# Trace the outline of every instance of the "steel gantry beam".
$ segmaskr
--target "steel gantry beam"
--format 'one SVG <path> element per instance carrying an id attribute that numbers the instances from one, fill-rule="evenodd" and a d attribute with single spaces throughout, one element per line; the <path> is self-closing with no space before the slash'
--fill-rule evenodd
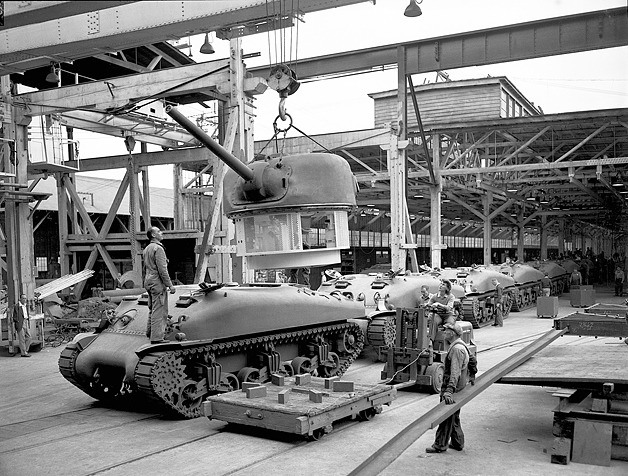
<path id="1" fill-rule="evenodd" d="M 521 60 L 628 45 L 628 19 L 626 7 L 617 8 L 546 19 L 426 39 L 316 57 L 300 59 L 296 70 L 300 80 L 351 72 L 363 72 L 397 64 L 397 48 L 401 46 L 406 50 L 405 68 L 408 75 L 422 73 Z M 252 69 L 255 73 L 263 75 L 270 69 L 266 66 Z"/>
<path id="2" fill-rule="evenodd" d="M 98 10 L 83 7 L 83 11 L 74 5 L 76 13 L 52 17 L 52 11 L 39 10 L 38 22 L 16 21 L 16 26 L 0 31 L 0 69 L 11 72 L 24 71 L 48 65 L 51 60 L 65 62 L 100 54 L 193 35 L 230 28 L 267 18 L 270 12 L 282 12 L 293 16 L 363 2 L 367 0 L 310 0 L 300 3 L 296 12 L 294 2 L 288 0 L 215 0 L 211 1 L 176 1 L 98 2 L 110 7 Z M 92 2 L 56 2 L 60 4 L 88 4 Z"/>

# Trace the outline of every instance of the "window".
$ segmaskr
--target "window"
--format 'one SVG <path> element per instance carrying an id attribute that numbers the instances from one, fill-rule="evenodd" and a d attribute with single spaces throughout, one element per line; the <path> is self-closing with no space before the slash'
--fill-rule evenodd
<path id="1" fill-rule="evenodd" d="M 36 257 L 36 266 L 38 273 L 46 273 L 48 270 L 48 261 L 46 257 Z"/>

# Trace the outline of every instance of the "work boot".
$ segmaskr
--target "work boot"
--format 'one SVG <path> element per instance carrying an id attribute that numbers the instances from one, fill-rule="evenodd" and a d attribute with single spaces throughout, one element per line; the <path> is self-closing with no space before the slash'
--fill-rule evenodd
<path id="1" fill-rule="evenodd" d="M 425 451 L 427 453 L 442 453 L 446 451 L 446 449 L 440 449 L 433 446 L 426 448 Z"/>

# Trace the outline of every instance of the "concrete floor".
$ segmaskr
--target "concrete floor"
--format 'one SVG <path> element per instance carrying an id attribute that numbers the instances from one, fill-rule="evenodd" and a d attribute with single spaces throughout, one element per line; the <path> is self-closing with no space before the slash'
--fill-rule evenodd
<path id="1" fill-rule="evenodd" d="M 409 424 L 438 403 L 437 396 L 401 390 L 393 404 L 370 422 L 345 421 L 334 424 L 334 431 L 317 442 L 307 442 L 293 436 L 240 427 L 202 418 L 194 420 L 174 420 L 140 410 L 126 411 L 104 407 L 68 383 L 57 371 L 57 359 L 62 348 L 45 348 L 28 360 L 0 354 L 0 474 L 6 476 L 51 474 L 78 475 L 133 475 L 137 474 L 166 475 L 242 475 L 255 474 L 292 475 L 346 475 Z M 464 407 L 460 414 L 467 441 L 465 451 L 428 455 L 423 450 L 433 442 L 435 430 L 430 430 L 421 437 L 381 474 L 480 475 L 568 474 L 573 475 L 628 475 L 628 462 L 612 460 L 610 468 L 573 463 L 566 466 L 551 464 L 549 454 L 553 442 L 552 429 L 553 411 L 558 399 L 550 394 L 555 389 L 494 384 Z M 503 328 L 486 327 L 475 331 L 481 373 L 517 351 L 552 326 L 552 319 L 537 319 L 535 308 L 511 314 Z M 377 383 L 382 365 L 364 357 L 355 362 L 345 375 L 356 382 Z M 597 288 L 598 302 L 622 304 L 624 299 L 613 296 L 611 288 Z M 559 318 L 575 311 L 565 295 L 560 300 Z M 555 345 L 586 344 L 586 338 L 560 338 Z M 620 339 L 606 339 L 608 345 L 625 345 Z M 525 336 L 530 338 L 506 345 Z"/>

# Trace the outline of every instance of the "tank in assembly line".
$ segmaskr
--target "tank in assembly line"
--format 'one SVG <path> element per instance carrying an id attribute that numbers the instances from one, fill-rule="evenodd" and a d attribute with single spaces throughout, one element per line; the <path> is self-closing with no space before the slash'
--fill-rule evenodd
<path id="1" fill-rule="evenodd" d="M 453 283 L 460 285 L 464 289 L 465 295 L 461 302 L 463 320 L 470 322 L 475 329 L 491 324 L 494 320 L 495 301 L 494 297 L 495 287 L 492 283 L 492 279 L 496 278 L 503 287 L 502 303 L 503 317 L 507 318 L 512 305 L 513 295 L 516 291 L 515 282 L 513 278 L 491 268 L 491 267 L 474 265 L 470 267 L 452 268 L 447 268 L 437 271 L 439 277 L 448 279 Z"/>
<path id="2" fill-rule="evenodd" d="M 492 265 L 491 268 L 513 278 L 515 283 L 515 288 L 512 292 L 512 302 L 511 311 L 519 311 L 536 306 L 537 299 L 541 292 L 541 280 L 544 276 L 543 272 L 527 264 L 521 263 L 507 263 L 499 265 Z"/>
<path id="3" fill-rule="evenodd" d="M 547 274 L 551 281 L 551 296 L 557 296 L 569 290 L 569 285 L 570 273 L 562 266 L 558 262 L 547 260 L 541 261 L 538 260 L 525 263 L 540 271 L 543 275 Z"/>
<path id="4" fill-rule="evenodd" d="M 376 348 L 382 346 L 388 348 L 394 344 L 396 331 L 395 318 L 397 308 L 416 308 L 422 285 L 428 286 L 430 294 L 436 294 L 439 290 L 440 278 L 428 273 L 406 274 L 391 271 L 387 273 L 367 273 L 338 276 L 322 283 L 318 290 L 338 296 L 343 296 L 349 299 L 362 303 L 366 310 L 366 319 L 360 322 L 367 337 L 366 342 Z M 455 311 L 461 313 L 459 302 L 464 296 L 464 291 L 461 286 L 452 284 L 452 292 L 456 299 Z"/>
<path id="5" fill-rule="evenodd" d="M 106 401 L 116 401 L 128 397 L 141 403 L 154 403 L 161 409 L 189 418 L 201 416 L 201 402 L 207 395 L 239 389 L 244 381 L 267 381 L 274 372 L 286 375 L 314 372 L 321 376 L 341 376 L 361 351 L 365 337 L 354 320 L 365 316 L 364 304 L 352 300 L 291 285 L 251 286 L 225 286 L 218 284 L 178 285 L 169 309 L 170 314 L 165 343 L 151 344 L 145 333 L 149 312 L 147 296 L 126 296 L 117 308 L 103 319 L 95 333 L 78 335 L 62 352 L 59 359 L 59 370 L 66 379 L 93 398 Z M 244 164 L 227 152 L 173 108 L 168 113 L 232 168 L 225 177 L 224 210 L 228 216 L 244 223 L 252 233 L 237 239 L 258 249 L 269 246 L 267 234 L 274 231 L 271 242 L 293 250 L 301 246 L 300 212 L 324 214 L 330 220 L 342 221 L 341 214 L 355 206 L 355 181 L 345 160 L 333 154 L 304 154 Z M 268 253 L 262 250 L 255 257 L 264 257 Z"/>

